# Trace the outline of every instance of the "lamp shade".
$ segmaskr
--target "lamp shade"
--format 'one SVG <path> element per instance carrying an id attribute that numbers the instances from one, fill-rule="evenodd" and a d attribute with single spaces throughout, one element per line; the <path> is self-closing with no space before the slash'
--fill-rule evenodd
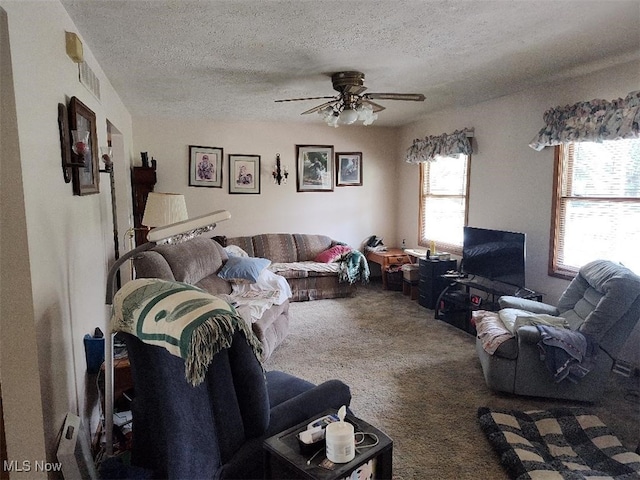
<path id="1" fill-rule="evenodd" d="M 151 228 L 164 226 L 183 221 L 188 219 L 185 199 L 182 194 L 149 192 L 141 224 Z"/>

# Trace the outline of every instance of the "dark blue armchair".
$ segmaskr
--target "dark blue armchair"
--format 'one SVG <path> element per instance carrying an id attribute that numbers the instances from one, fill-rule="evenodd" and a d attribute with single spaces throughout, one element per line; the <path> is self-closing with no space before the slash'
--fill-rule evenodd
<path id="1" fill-rule="evenodd" d="M 282 372 L 273 371 L 265 373 L 242 332 L 235 332 L 230 347 L 217 353 L 208 369 L 204 382 L 194 388 L 185 378 L 185 361 L 162 348 L 143 343 L 137 337 L 122 333 L 128 349 L 135 389 L 135 398 L 132 404 L 133 420 L 133 441 L 132 464 L 152 471 L 155 478 L 183 479 L 250 479 L 263 478 L 263 440 L 327 409 L 337 409 L 343 405 L 349 405 L 351 397 L 349 387 L 339 380 L 331 380 L 316 386 L 306 381 Z"/>

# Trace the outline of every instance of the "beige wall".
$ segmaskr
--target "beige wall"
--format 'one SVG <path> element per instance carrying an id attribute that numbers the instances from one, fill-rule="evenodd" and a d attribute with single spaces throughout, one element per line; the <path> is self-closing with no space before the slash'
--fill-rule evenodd
<path id="1" fill-rule="evenodd" d="M 6 449 L 9 458 L 17 458 L 18 454 L 22 455 L 21 459 L 45 459 L 44 437 L 42 433 L 42 411 L 33 307 L 27 243 L 27 235 L 14 89 L 12 83 L 9 35 L 6 13 L 0 8 L 0 98 L 0 206 L 0 270 L 3 274 L 0 280 L 0 379 L 2 390 L 3 424 L 9 444 Z M 9 279 L 4 272 L 25 272 Z M 24 424 L 24 417 L 33 420 L 33 426 Z M 10 368 L 13 374 L 7 374 Z"/>
<path id="2" fill-rule="evenodd" d="M 116 157 L 116 168 L 128 172 L 131 155 L 131 118 L 85 44 L 85 58 L 101 81 L 102 101 L 97 100 L 78 80 L 78 68 L 65 53 L 65 30 L 77 31 L 59 1 L 1 1 L 0 6 L 6 13 L 6 26 L 2 30 L 2 148 L 2 295 L 0 376 L 7 430 L 7 447 L 10 460 L 43 461 L 42 443 L 44 443 L 48 460 L 53 461 L 57 436 L 67 412 L 76 413 L 88 421 L 95 409 L 95 382 L 87 377 L 82 337 L 99 326 L 105 332 L 107 315 L 104 300 L 106 269 L 113 256 L 113 239 L 108 175 L 101 175 L 101 194 L 82 197 L 73 196 L 71 184 L 63 183 L 56 106 L 76 96 L 96 114 L 98 145 L 106 145 L 106 120 L 110 120 L 123 135 Z M 15 103 L 15 115 L 6 115 L 4 106 Z M 5 145 L 5 128 L 18 135 L 11 135 L 9 147 Z M 10 46 L 10 62 L 7 54 L 6 45 Z M 3 222 L 9 216 L 13 217 L 10 223 Z M 23 474 L 33 478 L 34 471 Z M 128 192 L 129 185 L 121 185 Z"/>
<path id="3" fill-rule="evenodd" d="M 396 196 L 396 172 L 398 145 L 398 130 L 371 126 L 328 128 L 318 117 L 318 122 L 310 124 L 234 123 L 218 123 L 205 120 L 134 118 L 134 147 L 136 152 L 146 151 L 158 161 L 156 191 L 185 194 L 189 216 L 195 216 L 219 209 L 229 210 L 233 218 L 218 225 L 215 233 L 228 236 L 249 235 L 263 233 L 317 233 L 324 234 L 358 247 L 366 237 L 375 233 L 393 242 L 396 230 L 396 212 L 398 208 Z M 335 152 L 363 152 L 363 186 L 335 187 L 333 192 L 296 192 L 295 144 L 320 145 L 333 145 Z M 223 188 L 188 187 L 189 145 L 220 147 L 224 149 Z M 261 156 L 261 193 L 257 195 L 228 194 L 228 154 L 252 154 Z M 288 168 L 290 175 L 287 185 L 275 185 L 271 174 L 277 152 L 281 157 L 282 165 Z"/>

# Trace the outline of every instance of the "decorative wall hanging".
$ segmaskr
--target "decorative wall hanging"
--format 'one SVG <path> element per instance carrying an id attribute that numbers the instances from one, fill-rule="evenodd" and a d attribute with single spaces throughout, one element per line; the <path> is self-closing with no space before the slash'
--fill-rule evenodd
<path id="1" fill-rule="evenodd" d="M 586 141 L 595 142 L 601 142 L 607 140 L 614 140 L 640 138 L 640 90 L 628 94 L 624 99 L 620 98 L 610 101 L 598 99 L 587 102 L 580 102 L 573 105 L 560 106 L 547 110 L 543 116 L 546 126 L 540 130 L 538 134 L 528 146 L 539 151 L 548 146 L 553 146 L 566 143 Z"/>
<path id="2" fill-rule="evenodd" d="M 189 169 L 189 186 L 222 188 L 222 174 L 223 152 L 223 148 L 200 146 L 190 146 L 189 147 L 190 156 Z"/>
<path id="3" fill-rule="evenodd" d="M 446 157 L 457 156 L 461 154 L 468 155 L 472 153 L 471 139 L 475 130 L 471 129 L 456 130 L 453 134 L 444 134 L 437 136 L 428 136 L 423 139 L 416 139 L 407 151 L 406 162 L 416 164 L 416 163 L 433 161 L 440 157 Z"/>
<path id="4" fill-rule="evenodd" d="M 261 157 L 258 155 L 251 155 L 229 154 L 229 194 L 260 194 L 260 161 Z"/>
<path id="5" fill-rule="evenodd" d="M 99 193 L 99 177 L 98 154 L 96 127 L 96 118 L 94 113 L 76 97 L 72 97 L 69 106 L 69 125 L 72 136 L 71 145 L 73 166 L 72 171 L 73 190 L 75 195 L 86 195 Z M 76 168 L 75 164 L 83 164 Z"/>
<path id="6" fill-rule="evenodd" d="M 280 185 L 283 183 L 286 184 L 289 175 L 288 170 L 286 166 L 282 167 L 281 162 L 280 155 L 279 152 L 276 156 L 276 162 L 273 169 L 272 174 L 275 184 Z"/>
<path id="7" fill-rule="evenodd" d="M 362 186 L 362 152 L 350 152 L 346 153 L 342 152 L 337 152 L 335 156 L 336 182 L 336 186 Z"/>
<path id="8" fill-rule="evenodd" d="M 297 171 L 297 192 L 310 192 L 333 191 L 333 173 L 332 162 L 334 153 L 333 146 L 319 145 L 296 145 Z"/>

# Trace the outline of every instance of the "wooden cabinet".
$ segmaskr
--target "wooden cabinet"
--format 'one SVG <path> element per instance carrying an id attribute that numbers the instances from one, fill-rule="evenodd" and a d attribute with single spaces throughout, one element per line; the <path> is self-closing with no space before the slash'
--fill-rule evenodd
<path id="1" fill-rule="evenodd" d="M 133 167 L 131 179 L 132 189 L 133 209 L 133 213 L 136 247 L 146 242 L 147 231 L 141 224 L 148 194 L 153 191 L 157 180 L 155 163 L 150 167 Z"/>

